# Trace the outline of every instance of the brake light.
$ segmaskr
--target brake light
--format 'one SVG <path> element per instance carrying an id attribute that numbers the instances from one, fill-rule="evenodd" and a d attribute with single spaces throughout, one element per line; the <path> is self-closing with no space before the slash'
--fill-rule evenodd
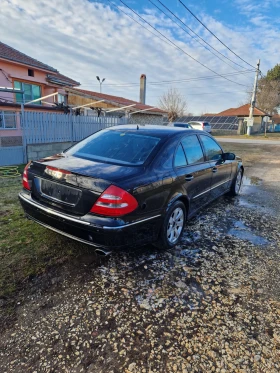
<path id="1" fill-rule="evenodd" d="M 203 122 L 202 125 L 203 129 L 205 125 Z"/>
<path id="2" fill-rule="evenodd" d="M 92 207 L 90 212 L 100 215 L 110 216 L 112 217 L 121 216 L 129 213 L 133 211 L 138 207 L 138 203 L 136 199 L 132 195 L 126 191 L 116 186 L 112 185 L 106 189 L 101 195 Z"/>
<path id="3" fill-rule="evenodd" d="M 25 167 L 23 173 L 22 182 L 23 188 L 28 189 L 26 190 L 31 190 L 31 188 L 28 181 L 28 169 L 30 165 L 31 162 L 29 162 Z"/>

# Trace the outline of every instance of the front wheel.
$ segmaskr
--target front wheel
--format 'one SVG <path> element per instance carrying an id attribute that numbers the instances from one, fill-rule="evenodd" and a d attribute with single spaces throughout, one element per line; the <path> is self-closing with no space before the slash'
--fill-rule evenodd
<path id="1" fill-rule="evenodd" d="M 231 186 L 230 193 L 232 196 L 236 196 L 240 194 L 240 191 L 242 183 L 243 174 L 242 169 L 239 169 L 235 178 Z"/>
<path id="2" fill-rule="evenodd" d="M 184 227 L 186 216 L 186 209 L 184 203 L 180 201 L 176 201 L 170 208 L 165 217 L 160 233 L 158 241 L 154 245 L 159 248 L 168 249 L 174 247 L 179 241 L 182 235 Z"/>

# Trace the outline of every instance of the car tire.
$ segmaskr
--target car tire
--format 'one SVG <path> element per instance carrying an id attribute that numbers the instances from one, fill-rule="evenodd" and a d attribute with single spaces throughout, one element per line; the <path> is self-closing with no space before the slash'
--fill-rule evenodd
<path id="1" fill-rule="evenodd" d="M 229 194 L 232 196 L 238 196 L 240 193 L 241 186 L 242 184 L 243 174 L 243 170 L 240 168 L 237 173 L 237 174 L 232 183 Z"/>
<path id="2" fill-rule="evenodd" d="M 177 201 L 172 204 L 167 213 L 164 219 L 163 225 L 162 225 L 158 240 L 154 244 L 157 248 L 164 249 L 169 249 L 173 247 L 178 244 L 182 235 L 185 223 L 186 217 L 186 207 L 182 201 Z"/>

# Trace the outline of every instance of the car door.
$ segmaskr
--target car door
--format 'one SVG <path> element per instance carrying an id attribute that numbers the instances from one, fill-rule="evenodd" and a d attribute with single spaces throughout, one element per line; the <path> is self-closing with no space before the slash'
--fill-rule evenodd
<path id="1" fill-rule="evenodd" d="M 206 203 L 209 197 L 211 187 L 212 169 L 210 163 L 205 161 L 203 150 L 197 135 L 190 135 L 182 138 L 180 143 L 177 148 L 174 161 L 175 171 L 177 175 L 177 182 L 181 184 L 186 191 L 190 203 L 189 210 L 189 215 L 193 213 Z"/>
<path id="2" fill-rule="evenodd" d="M 222 157 L 223 152 L 222 149 L 216 141 L 212 137 L 204 135 L 199 135 L 200 140 L 201 140 L 205 155 L 208 162 L 211 168 L 212 172 L 211 195 L 211 199 L 215 199 L 227 191 L 229 187 L 231 177 L 232 167 L 232 161 L 224 161 Z"/>

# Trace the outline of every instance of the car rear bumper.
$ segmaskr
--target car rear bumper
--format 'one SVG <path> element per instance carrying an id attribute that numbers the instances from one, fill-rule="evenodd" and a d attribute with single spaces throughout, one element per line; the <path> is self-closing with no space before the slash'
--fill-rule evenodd
<path id="1" fill-rule="evenodd" d="M 104 217 L 102 225 L 96 223 L 92 214 L 87 220 L 87 215 L 82 217 L 70 216 L 48 207 L 39 203 L 32 198 L 31 194 L 20 192 L 19 199 L 25 213 L 28 218 L 47 228 L 77 241 L 99 248 L 103 248 L 111 250 L 128 247 L 132 247 L 153 242 L 157 240 L 162 221 L 161 215 L 155 215 L 120 225 L 120 220 L 108 218 L 107 223 Z M 116 223 L 112 225 L 112 219 Z M 97 222 L 101 219 L 97 218 Z"/>

